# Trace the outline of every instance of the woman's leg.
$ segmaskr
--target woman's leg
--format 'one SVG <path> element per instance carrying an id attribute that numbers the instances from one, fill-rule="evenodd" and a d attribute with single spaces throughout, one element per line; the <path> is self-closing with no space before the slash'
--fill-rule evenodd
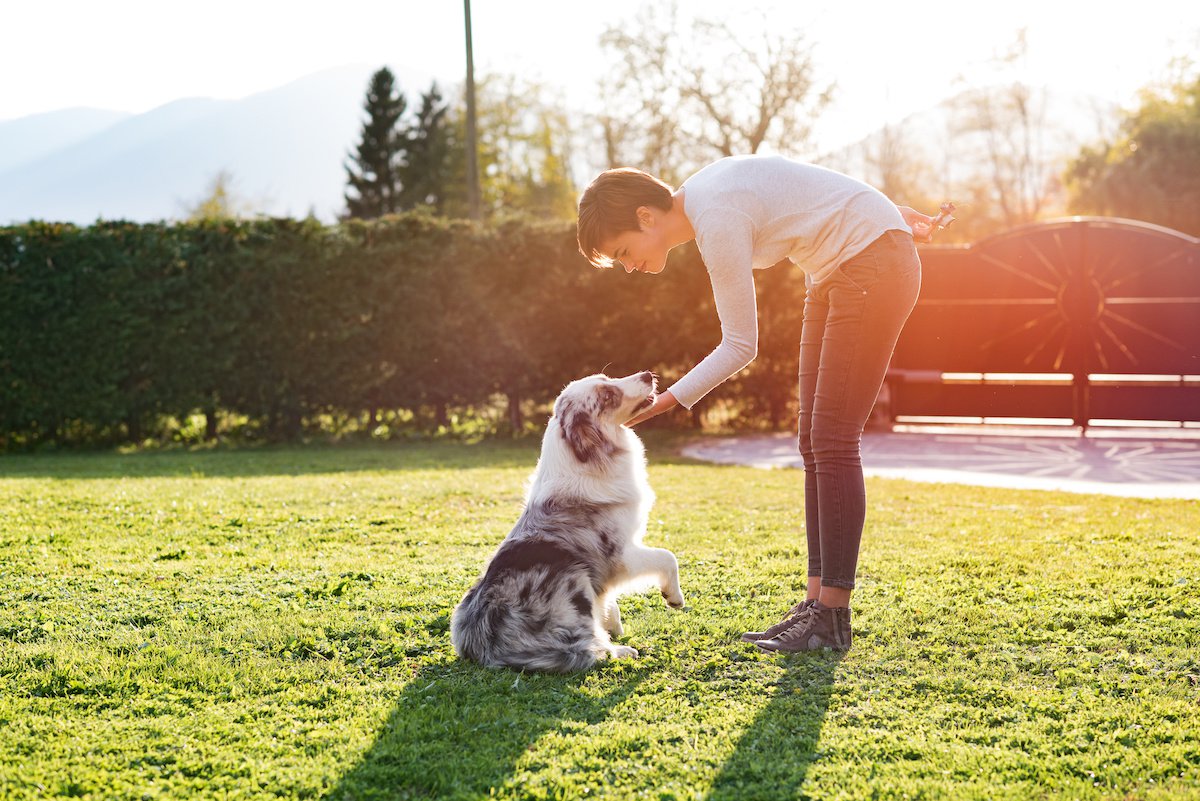
<path id="1" fill-rule="evenodd" d="M 821 558 L 817 469 L 812 444 L 813 401 L 815 397 L 826 318 L 829 311 L 829 303 L 810 283 L 805 300 L 799 357 L 799 393 L 798 446 L 804 463 L 806 536 L 808 553 L 807 577 L 807 599 L 818 599 L 822 588 L 821 577 Z"/>
<path id="2" fill-rule="evenodd" d="M 822 605 L 846 607 L 853 587 L 866 509 L 866 501 L 860 450 L 862 432 L 879 393 L 899 334 L 914 305 L 920 288 L 920 264 L 910 235 L 902 232 L 888 232 L 859 255 L 842 264 L 822 285 L 828 304 L 812 408 L 811 443 L 817 483 Z"/>
<path id="3" fill-rule="evenodd" d="M 866 506 L 860 448 L 862 432 L 880 390 L 899 334 L 913 307 L 920 287 L 920 265 L 911 237 L 902 232 L 889 232 L 842 266 L 818 286 L 809 288 L 801 345 L 799 442 L 806 470 L 806 522 L 809 547 L 809 579 L 819 570 L 819 606 L 808 611 L 787 631 L 758 645 L 771 650 L 805 650 L 821 646 L 850 647 L 849 600 L 853 589 Z"/>

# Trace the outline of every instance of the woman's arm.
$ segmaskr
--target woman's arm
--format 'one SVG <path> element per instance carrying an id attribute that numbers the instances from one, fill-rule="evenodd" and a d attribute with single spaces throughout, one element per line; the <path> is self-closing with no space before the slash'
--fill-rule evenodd
<path id="1" fill-rule="evenodd" d="M 748 365 L 756 357 L 758 342 L 757 303 L 752 265 L 754 226 L 749 217 L 733 209 L 719 207 L 703 212 L 693 224 L 697 233 L 696 242 L 709 276 L 715 308 L 720 323 L 721 340 L 717 347 L 669 388 L 678 404 L 690 409 L 710 391 Z"/>
<path id="2" fill-rule="evenodd" d="M 653 405 L 641 413 L 625 423 L 625 425 L 631 427 L 672 409 L 679 404 L 669 389 L 658 394 Z"/>

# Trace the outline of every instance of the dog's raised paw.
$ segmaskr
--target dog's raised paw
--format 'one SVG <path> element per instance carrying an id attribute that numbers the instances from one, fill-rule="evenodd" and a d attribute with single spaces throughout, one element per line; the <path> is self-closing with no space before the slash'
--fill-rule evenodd
<path id="1" fill-rule="evenodd" d="M 684 608 L 685 604 L 685 600 L 682 594 L 673 599 L 664 592 L 662 594 L 667 603 L 671 608 L 678 609 Z"/>

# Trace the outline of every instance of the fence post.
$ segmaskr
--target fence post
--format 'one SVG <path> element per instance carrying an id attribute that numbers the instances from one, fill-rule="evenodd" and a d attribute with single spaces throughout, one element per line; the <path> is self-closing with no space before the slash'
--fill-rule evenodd
<path id="1" fill-rule="evenodd" d="M 1095 335 L 1088 290 L 1092 284 L 1091 267 L 1088 260 L 1090 255 L 1087 242 L 1089 227 L 1087 222 L 1076 218 L 1070 227 L 1073 234 L 1075 256 L 1066 267 L 1062 299 L 1063 312 L 1068 322 L 1068 345 L 1066 351 L 1066 366 L 1072 374 L 1072 399 L 1073 421 L 1082 432 L 1086 431 L 1089 418 L 1088 365 L 1089 344 Z"/>

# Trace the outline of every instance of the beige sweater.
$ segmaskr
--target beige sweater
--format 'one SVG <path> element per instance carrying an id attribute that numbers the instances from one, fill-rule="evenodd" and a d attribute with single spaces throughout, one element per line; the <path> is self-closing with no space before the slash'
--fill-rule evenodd
<path id="1" fill-rule="evenodd" d="M 896 206 L 875 188 L 835 171 L 782 157 L 753 155 L 724 158 L 702 169 L 682 184 L 684 211 L 696 233 L 696 242 L 709 274 L 723 339 L 713 351 L 669 389 L 680 404 L 689 409 L 706 394 L 750 363 L 757 354 L 758 326 L 753 272 L 789 258 L 816 282 L 823 280 L 839 265 L 859 253 L 887 230 L 910 230 Z"/>

